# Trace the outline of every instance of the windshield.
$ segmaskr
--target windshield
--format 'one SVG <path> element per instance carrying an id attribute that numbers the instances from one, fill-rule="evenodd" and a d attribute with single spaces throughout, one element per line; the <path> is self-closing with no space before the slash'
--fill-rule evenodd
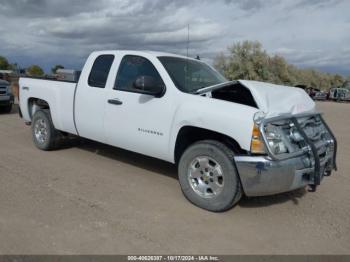
<path id="1" fill-rule="evenodd" d="M 159 59 L 165 68 L 172 79 L 177 88 L 184 92 L 189 93 L 195 93 L 199 89 L 206 87 L 223 83 L 227 81 L 223 76 L 206 64 L 202 62 L 183 58 L 171 57 L 159 57 Z"/>

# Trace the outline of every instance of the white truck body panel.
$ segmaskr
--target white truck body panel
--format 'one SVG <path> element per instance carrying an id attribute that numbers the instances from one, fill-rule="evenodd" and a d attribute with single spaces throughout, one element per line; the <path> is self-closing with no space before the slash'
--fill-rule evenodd
<path id="1" fill-rule="evenodd" d="M 266 113 L 266 117 L 271 117 L 283 114 L 298 114 L 308 112 L 315 112 L 315 102 L 307 95 L 305 91 L 299 88 L 292 87 L 272 84 L 268 83 L 255 81 L 239 80 L 239 82 L 245 86 L 251 91 L 260 110 Z"/>
<path id="2" fill-rule="evenodd" d="M 106 139 L 104 127 L 105 111 L 107 104 L 106 91 L 113 86 L 115 75 L 109 74 L 106 86 L 105 88 L 96 88 L 88 85 L 88 78 L 95 59 L 101 54 L 113 54 L 116 52 L 95 52 L 90 55 L 86 62 L 81 74 L 77 87 L 75 103 L 75 119 L 78 132 L 80 136 L 104 143 L 106 143 Z"/>
<path id="3" fill-rule="evenodd" d="M 20 78 L 19 83 L 21 89 L 20 94 L 20 105 L 24 120 L 30 122 L 33 115 L 28 106 L 28 100 L 31 98 L 39 98 L 46 101 L 50 107 L 52 120 L 55 127 L 59 130 L 67 132 L 72 134 L 76 134 L 74 123 L 73 110 L 73 103 L 76 84 L 67 82 L 34 79 L 28 78 Z"/>
<path id="4" fill-rule="evenodd" d="M 239 81 L 250 90 L 260 109 L 244 105 L 192 94 L 184 93 L 177 88 L 159 60 L 158 56 L 181 57 L 176 55 L 152 52 L 132 51 L 101 51 L 92 53 L 87 60 L 77 84 L 73 83 L 25 78 L 20 78 L 20 105 L 25 121 L 30 122 L 35 109 L 29 109 L 28 99 L 32 98 L 38 98 L 46 101 L 49 105 L 53 123 L 56 129 L 73 134 L 161 159 L 171 162 L 175 161 L 174 152 L 177 136 L 181 128 L 187 126 L 197 127 L 217 132 L 233 138 L 243 150 L 250 151 L 254 114 L 260 110 L 272 115 L 288 113 L 294 114 L 314 110 L 314 103 L 309 100 L 306 93 L 296 88 L 283 87 L 270 84 L 251 81 Z M 116 76 L 121 60 L 126 55 L 137 55 L 147 58 L 156 68 L 165 84 L 166 90 L 164 96 L 158 98 L 143 94 L 121 91 L 113 89 Z M 103 54 L 110 54 L 115 56 L 105 88 L 95 88 L 88 85 L 89 74 L 96 57 Z M 122 106 L 110 105 L 107 100 L 117 98 L 123 102 Z M 155 134 L 149 136 L 149 131 Z"/>

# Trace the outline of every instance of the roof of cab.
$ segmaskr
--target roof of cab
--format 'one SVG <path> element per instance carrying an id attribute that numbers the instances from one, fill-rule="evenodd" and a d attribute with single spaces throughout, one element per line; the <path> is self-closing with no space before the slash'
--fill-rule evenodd
<path id="1" fill-rule="evenodd" d="M 97 53 L 102 53 L 119 52 L 128 53 L 128 52 L 132 53 L 147 54 L 152 55 L 156 57 L 175 57 L 180 58 L 193 60 L 198 61 L 197 59 L 180 55 L 164 52 L 153 51 L 147 50 L 103 50 L 99 51 L 94 51 Z"/>

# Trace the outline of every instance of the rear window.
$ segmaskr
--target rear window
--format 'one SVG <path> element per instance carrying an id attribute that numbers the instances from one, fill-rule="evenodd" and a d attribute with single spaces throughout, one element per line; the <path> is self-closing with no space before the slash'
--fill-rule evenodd
<path id="1" fill-rule="evenodd" d="M 100 88 L 105 88 L 106 83 L 109 73 L 112 64 L 114 59 L 114 55 L 102 55 L 97 57 L 93 65 L 89 76 L 88 81 L 89 86 Z"/>

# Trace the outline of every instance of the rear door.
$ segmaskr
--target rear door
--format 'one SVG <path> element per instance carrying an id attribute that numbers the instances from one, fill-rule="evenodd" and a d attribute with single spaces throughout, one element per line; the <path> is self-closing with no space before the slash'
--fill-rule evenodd
<path id="1" fill-rule="evenodd" d="M 77 130 L 80 136 L 101 142 L 106 142 L 106 138 L 104 130 L 104 115 L 106 103 L 106 87 L 110 81 L 113 81 L 109 73 L 115 57 L 113 53 L 100 53 L 96 52 L 91 55 L 85 65 L 79 80 L 77 90 L 76 88 L 74 115 Z"/>

